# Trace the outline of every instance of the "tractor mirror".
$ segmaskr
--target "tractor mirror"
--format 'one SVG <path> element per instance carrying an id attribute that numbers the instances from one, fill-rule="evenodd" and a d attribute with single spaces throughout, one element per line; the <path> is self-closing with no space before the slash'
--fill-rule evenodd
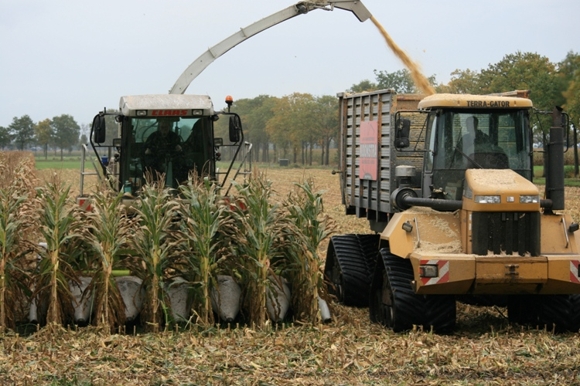
<path id="1" fill-rule="evenodd" d="M 93 138 L 93 142 L 100 144 L 106 141 L 106 124 L 105 120 L 104 115 L 99 114 L 94 117 L 92 127 Z"/>
<path id="2" fill-rule="evenodd" d="M 238 115 L 237 114 L 235 115 L 231 115 L 229 121 L 229 138 L 230 142 L 235 143 L 239 142 L 241 138 L 241 132 L 242 130 L 241 121 Z"/>
<path id="3" fill-rule="evenodd" d="M 399 119 L 396 121 L 395 142 L 395 147 L 399 149 L 402 148 L 406 148 L 410 146 L 409 133 L 410 135 L 410 124 L 411 124 L 409 119 Z"/>

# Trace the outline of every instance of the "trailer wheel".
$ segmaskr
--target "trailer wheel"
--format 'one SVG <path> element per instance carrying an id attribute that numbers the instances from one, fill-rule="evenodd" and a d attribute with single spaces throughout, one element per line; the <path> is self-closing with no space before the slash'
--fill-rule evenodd
<path id="1" fill-rule="evenodd" d="M 378 247 L 379 235 L 360 235 L 352 234 L 332 237 L 328 247 L 324 271 L 325 279 L 327 283 L 329 293 L 337 297 L 338 301 L 348 306 L 367 307 L 371 276 L 369 265 L 369 261 L 375 260 L 367 256 L 372 253 L 375 257 Z"/>
<path id="2" fill-rule="evenodd" d="M 456 313 L 456 304 L 454 296 L 440 295 L 425 296 L 415 294 L 412 284 L 414 277 L 411 262 L 407 259 L 400 258 L 391 254 L 388 247 L 380 250 L 371 286 L 371 298 L 369 312 L 371 321 L 382 324 L 393 329 L 393 331 L 398 332 L 412 329 L 414 325 L 433 330 L 439 333 L 450 332 L 455 327 Z"/>

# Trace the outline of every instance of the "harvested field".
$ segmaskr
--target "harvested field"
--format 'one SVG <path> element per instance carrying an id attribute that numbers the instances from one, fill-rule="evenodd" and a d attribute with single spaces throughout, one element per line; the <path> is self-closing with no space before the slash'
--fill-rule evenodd
<path id="1" fill-rule="evenodd" d="M 539 329 L 509 326 L 505 309 L 459 305 L 457 331 L 451 335 L 436 335 L 423 331 L 395 334 L 369 321 L 368 310 L 332 305 L 333 322 L 318 326 L 287 326 L 275 328 L 269 325 L 262 332 L 244 328 L 197 330 L 198 326 L 186 327 L 185 331 L 144 334 L 109 334 L 93 328 L 76 329 L 44 328 L 28 337 L 9 333 L 0 336 L 0 384 L 35 385 L 186 385 L 209 384 L 232 385 L 361 385 L 398 384 L 443 385 L 499 384 L 503 385 L 580 384 L 580 337 L 577 333 L 557 334 Z M 273 169 L 264 169 L 279 195 L 285 196 L 294 183 L 313 177 L 317 190 L 324 190 L 325 210 L 336 220 L 336 233 L 367 233 L 368 229 L 366 221 L 343 215 L 338 179 L 329 169 Z M 576 220 L 580 219 L 580 188 L 567 188 L 567 208 Z M 70 181 L 73 195 L 78 193 L 78 172 L 56 171 L 62 180 Z M 49 178 L 54 171 L 46 171 L 38 174 L 40 180 Z"/>

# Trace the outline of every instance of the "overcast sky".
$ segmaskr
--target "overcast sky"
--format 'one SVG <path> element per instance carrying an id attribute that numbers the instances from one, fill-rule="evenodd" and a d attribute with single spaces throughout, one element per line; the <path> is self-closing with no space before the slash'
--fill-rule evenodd
<path id="1" fill-rule="evenodd" d="M 13 118 L 28 114 L 34 122 L 64 114 L 71 114 L 79 124 L 89 124 L 96 113 L 104 107 L 116 109 L 121 95 L 167 93 L 187 66 L 206 50 L 243 27 L 297 2 L 290 0 L 103 0 L 96 2 L 72 0 L 0 0 L 0 126 L 9 126 Z M 459 69 L 481 70 L 517 51 L 537 53 L 559 63 L 569 51 L 580 52 L 580 0 L 362 0 L 366 6 L 397 42 L 421 67 L 426 76 L 436 75 L 438 82 L 448 82 L 452 71 Z M 365 79 L 375 80 L 373 70 L 396 71 L 403 68 L 370 20 L 362 23 L 350 12 L 336 9 L 332 12 L 316 10 L 271 28 L 239 45 L 214 62 L 189 86 L 187 93 L 211 95 L 216 109 L 224 108 L 224 97 L 230 93 L 235 99 L 254 97 L 263 94 L 281 97 L 296 92 L 310 93 L 317 96 L 334 95 Z"/>

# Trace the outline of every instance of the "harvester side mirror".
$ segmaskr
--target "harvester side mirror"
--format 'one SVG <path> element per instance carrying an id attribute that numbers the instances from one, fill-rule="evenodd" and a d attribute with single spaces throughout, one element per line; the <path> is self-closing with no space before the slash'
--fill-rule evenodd
<path id="1" fill-rule="evenodd" d="M 92 126 L 93 138 L 93 142 L 100 144 L 106 141 L 106 124 L 104 115 L 98 114 L 94 117 Z"/>
<path id="2" fill-rule="evenodd" d="M 229 138 L 230 142 L 235 143 L 239 142 L 241 138 L 241 129 L 242 131 L 241 121 L 238 115 L 231 115 L 229 119 Z"/>
<path id="3" fill-rule="evenodd" d="M 406 148 L 410 146 L 409 133 L 410 135 L 410 127 L 411 123 L 409 119 L 399 119 L 396 121 L 395 140 L 395 147 L 399 149 Z"/>

